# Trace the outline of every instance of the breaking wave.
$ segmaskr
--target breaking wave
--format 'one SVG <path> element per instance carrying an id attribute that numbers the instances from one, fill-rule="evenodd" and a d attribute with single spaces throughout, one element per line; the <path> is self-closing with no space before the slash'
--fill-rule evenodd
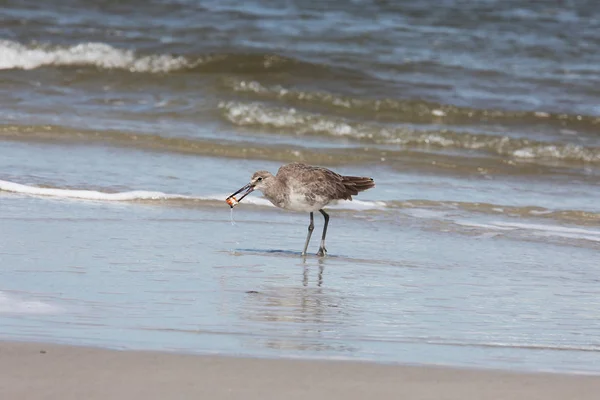
<path id="1" fill-rule="evenodd" d="M 419 100 L 397 99 L 386 98 L 382 99 L 357 98 L 320 91 L 303 91 L 284 87 L 280 85 L 264 85 L 257 81 L 235 78 L 224 79 L 224 86 L 237 93 L 245 93 L 256 98 L 283 101 L 291 105 L 310 105 L 334 111 L 373 118 L 380 120 L 399 121 L 407 123 L 440 123 L 454 125 L 468 125 L 477 122 L 500 122 L 504 124 L 539 124 L 543 123 L 556 125 L 562 128 L 567 127 L 575 127 L 583 129 L 596 129 L 600 124 L 600 117 L 547 112 L 542 110 L 536 111 L 526 111 L 483 109 L 470 108 Z"/>
<path id="2" fill-rule="evenodd" d="M 332 70 L 327 66 L 301 61 L 296 59 L 275 54 L 263 53 L 219 53 L 198 55 L 142 54 L 134 50 L 117 48 L 107 44 L 96 42 L 82 43 L 70 46 L 59 46 L 43 44 L 35 44 L 25 45 L 17 42 L 6 40 L 0 40 L 0 69 L 20 69 L 29 70 L 42 67 L 52 66 L 56 67 L 83 66 L 95 67 L 103 69 L 116 69 L 139 73 L 164 73 L 180 71 L 192 71 L 208 73 L 239 73 L 244 74 L 257 73 L 288 72 L 298 74 L 315 75 L 332 74 L 358 74 L 353 71 L 340 69 Z"/>
<path id="3" fill-rule="evenodd" d="M 124 69 L 133 72 L 166 72 L 189 68 L 199 64 L 203 60 L 198 60 L 191 62 L 184 57 L 167 55 L 155 55 L 141 56 L 130 50 L 119 49 L 103 43 L 85 43 L 67 47 L 40 45 L 25 46 L 19 43 L 6 40 L 0 40 L 0 52 L 2 56 L 0 60 L 0 69 L 23 69 L 28 70 L 46 66 L 79 66 L 83 65 L 109 69 Z"/>
<path id="4" fill-rule="evenodd" d="M 433 131 L 415 129 L 410 127 L 358 122 L 345 119 L 300 111 L 294 108 L 286 108 L 270 107 L 260 103 L 222 102 L 220 106 L 226 119 L 237 126 L 254 126 L 283 133 L 282 130 L 297 135 L 321 135 L 342 137 L 377 144 L 395 144 L 404 146 L 475 150 L 522 159 L 545 159 L 589 163 L 600 163 L 600 148 L 561 143 L 541 142 L 525 139 L 460 132 L 444 129 Z"/>

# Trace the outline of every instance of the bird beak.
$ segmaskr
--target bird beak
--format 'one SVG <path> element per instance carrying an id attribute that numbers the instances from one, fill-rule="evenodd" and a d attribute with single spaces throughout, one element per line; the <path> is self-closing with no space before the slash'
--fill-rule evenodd
<path id="1" fill-rule="evenodd" d="M 227 199 L 228 200 L 240 193 L 242 193 L 242 195 L 239 199 L 235 199 L 239 202 L 245 197 L 253 191 L 254 191 L 254 186 L 251 182 L 238 190 L 229 196 Z"/>

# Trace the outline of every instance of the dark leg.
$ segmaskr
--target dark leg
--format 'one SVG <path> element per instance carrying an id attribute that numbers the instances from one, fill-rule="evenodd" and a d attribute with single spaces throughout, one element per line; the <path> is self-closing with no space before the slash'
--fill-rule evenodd
<path id="1" fill-rule="evenodd" d="M 308 233 L 305 244 L 304 249 L 302 253 L 303 256 L 306 256 L 307 248 L 309 244 L 312 233 L 314 229 L 314 219 L 313 212 L 310 212 L 310 223 L 308 227 Z"/>
<path id="2" fill-rule="evenodd" d="M 324 225 L 322 237 L 320 246 L 319 250 L 317 254 L 319 256 L 325 256 L 327 252 L 326 248 L 325 247 L 325 241 L 327 230 L 329 220 L 329 216 L 325 211 L 321 209 L 320 212 L 324 217 L 325 222 Z"/>

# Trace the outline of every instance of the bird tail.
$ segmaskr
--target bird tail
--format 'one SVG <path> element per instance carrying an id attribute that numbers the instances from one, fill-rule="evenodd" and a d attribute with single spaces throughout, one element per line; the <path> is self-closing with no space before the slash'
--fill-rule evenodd
<path id="1" fill-rule="evenodd" d="M 343 184 L 351 195 L 355 195 L 361 192 L 369 189 L 374 187 L 375 185 L 373 178 L 367 177 L 342 176 L 342 182 Z"/>

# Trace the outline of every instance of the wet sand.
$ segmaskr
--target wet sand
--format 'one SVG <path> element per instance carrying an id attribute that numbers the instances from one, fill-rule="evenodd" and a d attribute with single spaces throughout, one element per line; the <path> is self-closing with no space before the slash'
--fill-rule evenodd
<path id="1" fill-rule="evenodd" d="M 292 399 L 361 399 L 368 398 L 453 399 L 529 399 L 595 399 L 600 388 L 600 376 L 549 374 L 531 374 L 433 367 L 397 366 L 355 362 L 260 359 L 191 355 L 154 352 L 120 351 L 36 343 L 0 342 L 0 399 L 96 399 L 121 398 L 146 400 L 173 398 L 247 399 L 279 398 Z"/>

